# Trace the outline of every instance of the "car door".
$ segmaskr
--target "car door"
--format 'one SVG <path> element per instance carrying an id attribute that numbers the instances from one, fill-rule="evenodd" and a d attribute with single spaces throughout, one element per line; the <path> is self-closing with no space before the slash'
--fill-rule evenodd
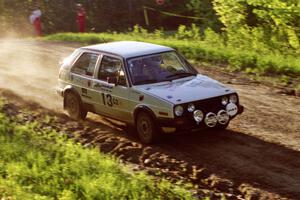
<path id="1" fill-rule="evenodd" d="M 128 82 L 125 74 L 124 67 L 123 59 L 119 57 L 104 54 L 102 57 L 101 62 L 96 72 L 96 76 L 93 83 L 93 87 L 94 91 L 97 91 L 95 95 L 95 100 L 102 102 L 103 106 L 98 108 L 97 112 L 116 119 L 127 122 L 132 122 L 132 114 L 128 107 L 129 103 L 130 103 L 128 98 L 129 94 Z M 109 78 L 118 78 L 117 84 L 108 83 Z"/>
<path id="2" fill-rule="evenodd" d="M 82 52 L 78 57 L 74 63 L 71 69 L 70 74 L 70 79 L 73 86 L 80 95 L 83 102 L 89 104 L 93 102 L 92 99 L 92 92 L 89 90 L 91 89 L 94 78 L 95 71 L 97 64 L 99 61 L 100 54 L 92 52 Z"/>

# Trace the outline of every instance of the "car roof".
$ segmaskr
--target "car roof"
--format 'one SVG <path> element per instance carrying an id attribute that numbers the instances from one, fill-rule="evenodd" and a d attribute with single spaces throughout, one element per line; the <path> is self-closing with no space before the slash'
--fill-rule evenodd
<path id="1" fill-rule="evenodd" d="M 85 49 L 90 50 L 99 51 L 108 53 L 118 55 L 125 58 L 130 58 L 135 57 L 152 54 L 169 51 L 173 51 L 174 49 L 165 46 L 148 43 L 143 42 L 129 41 L 121 41 L 119 42 L 112 42 L 94 45 L 82 47 L 81 49 Z"/>

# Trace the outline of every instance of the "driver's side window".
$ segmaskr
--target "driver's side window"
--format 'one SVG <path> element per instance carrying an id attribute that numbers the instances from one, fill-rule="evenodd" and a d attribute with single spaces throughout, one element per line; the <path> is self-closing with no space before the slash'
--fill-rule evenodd
<path id="1" fill-rule="evenodd" d="M 102 59 L 98 74 L 98 79 L 108 82 L 108 80 L 111 76 L 111 78 L 116 77 L 118 78 L 118 85 L 126 86 L 126 81 L 125 74 L 123 70 L 123 63 L 120 59 L 104 55 Z"/>

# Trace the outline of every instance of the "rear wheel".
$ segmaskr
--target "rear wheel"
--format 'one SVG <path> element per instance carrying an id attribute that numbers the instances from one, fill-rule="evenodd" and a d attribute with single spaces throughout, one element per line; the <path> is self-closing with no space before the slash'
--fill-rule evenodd
<path id="1" fill-rule="evenodd" d="M 80 100 L 73 92 L 68 92 L 65 94 L 64 101 L 64 108 L 66 112 L 70 118 L 78 120 L 81 119 L 85 119 L 87 115 L 87 113 L 86 109 L 84 109 Z"/>
<path id="2" fill-rule="evenodd" d="M 144 112 L 140 112 L 137 116 L 136 123 L 136 128 L 139 139 L 140 137 L 141 142 L 146 144 L 150 144 L 158 140 L 159 138 L 160 133 L 158 129 L 156 127 L 153 119 L 148 113 Z"/>

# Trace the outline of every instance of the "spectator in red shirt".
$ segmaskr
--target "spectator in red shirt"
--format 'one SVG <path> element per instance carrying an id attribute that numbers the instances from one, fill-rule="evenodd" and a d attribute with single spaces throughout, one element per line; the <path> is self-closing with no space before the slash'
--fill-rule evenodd
<path id="1" fill-rule="evenodd" d="M 41 17 L 42 13 L 40 9 L 37 6 L 32 12 L 29 18 L 31 24 L 33 24 L 35 31 L 37 36 L 41 36 L 42 34 L 41 21 Z"/>
<path id="2" fill-rule="evenodd" d="M 85 10 L 81 4 L 77 4 L 77 16 L 76 20 L 78 28 L 78 31 L 81 32 L 85 32 L 86 20 L 86 14 Z"/>

